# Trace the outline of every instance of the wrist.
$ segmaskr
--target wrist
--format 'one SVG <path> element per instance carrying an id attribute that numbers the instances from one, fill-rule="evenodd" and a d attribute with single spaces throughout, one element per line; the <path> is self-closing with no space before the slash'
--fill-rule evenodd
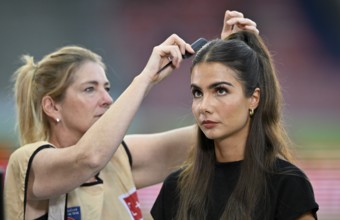
<path id="1" fill-rule="evenodd" d="M 153 85 L 151 78 L 150 80 L 150 77 L 144 75 L 144 74 L 140 74 L 136 76 L 133 80 L 133 84 L 135 84 L 139 87 L 143 87 L 141 88 L 145 89 L 145 96 L 152 87 Z"/>

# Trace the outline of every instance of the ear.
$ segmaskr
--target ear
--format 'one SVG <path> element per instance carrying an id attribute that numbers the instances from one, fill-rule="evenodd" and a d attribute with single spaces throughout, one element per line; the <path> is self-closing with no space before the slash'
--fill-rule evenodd
<path id="1" fill-rule="evenodd" d="M 55 102 L 50 96 L 44 96 L 42 99 L 41 105 L 42 105 L 43 112 L 54 121 L 58 119 L 56 118 L 60 118 L 60 113 L 58 105 Z"/>
<path id="2" fill-rule="evenodd" d="M 250 95 L 249 102 L 250 102 L 249 109 L 253 109 L 255 110 L 257 108 L 260 101 L 260 88 L 256 88 L 251 96 Z"/>

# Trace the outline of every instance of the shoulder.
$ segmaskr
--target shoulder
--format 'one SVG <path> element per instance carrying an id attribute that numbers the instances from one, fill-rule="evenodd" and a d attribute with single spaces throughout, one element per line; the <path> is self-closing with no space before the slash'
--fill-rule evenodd
<path id="1" fill-rule="evenodd" d="M 173 186 L 177 185 L 178 180 L 180 175 L 182 171 L 182 169 L 179 169 L 175 171 L 168 175 L 165 179 L 163 183 L 163 185 L 168 186 Z"/>
<path id="2" fill-rule="evenodd" d="M 180 175 L 183 170 L 182 168 L 180 169 L 179 169 L 173 172 L 167 176 L 166 180 L 169 181 L 177 181 Z"/>
<path id="3" fill-rule="evenodd" d="M 288 161 L 281 159 L 277 159 L 274 166 L 274 177 L 279 179 L 281 180 L 290 179 L 304 179 L 304 180 L 309 182 L 309 180 L 305 172 L 300 168 L 296 165 Z"/>
<path id="4" fill-rule="evenodd" d="M 31 144 L 25 145 L 15 150 L 10 156 L 6 170 L 5 182 L 6 188 L 6 195 L 12 195 L 13 192 L 16 196 L 17 191 L 18 192 L 22 191 L 26 189 L 26 180 L 27 174 L 31 164 L 34 157 L 39 151 L 43 149 L 52 147 L 52 145 L 46 142 L 37 142 Z"/>
<path id="5" fill-rule="evenodd" d="M 161 189 L 151 210 L 151 212 L 153 219 L 160 219 L 167 220 L 174 219 L 175 216 L 178 208 L 179 198 L 179 196 L 177 188 L 177 183 L 179 176 L 181 172 L 181 169 L 178 170 L 170 174 L 164 181 L 162 185 Z"/>
<path id="6" fill-rule="evenodd" d="M 178 169 L 178 170 L 173 172 L 169 175 L 165 179 L 161 188 L 161 194 L 163 194 L 163 196 L 168 197 L 168 196 L 173 197 L 174 195 L 178 195 L 178 182 L 180 175 L 182 171 L 182 169 Z"/>
<path id="7" fill-rule="evenodd" d="M 11 154 L 9 159 L 9 163 L 14 162 L 21 161 L 26 158 L 29 158 L 36 153 L 43 149 L 53 147 L 53 145 L 49 143 L 44 141 L 39 141 L 41 142 L 37 142 L 25 145 L 17 149 Z"/>
<path id="8" fill-rule="evenodd" d="M 25 175 L 24 174 L 28 171 L 26 170 L 29 169 L 31 163 L 35 155 L 41 150 L 47 148 L 53 147 L 52 145 L 47 142 L 35 142 L 37 143 L 28 144 L 21 147 L 17 149 L 11 154 L 9 158 L 8 163 L 6 170 L 6 179 L 9 175 L 13 175 L 13 177 L 17 178 L 19 174 L 20 173 L 24 175 L 20 175 L 20 177 Z"/>
<path id="9" fill-rule="evenodd" d="M 276 158 L 275 164 L 275 168 L 279 171 L 281 171 L 289 169 L 295 170 L 299 170 L 301 169 L 297 167 L 297 166 L 290 162 L 289 161 L 278 158 L 277 160 Z"/>
<path id="10" fill-rule="evenodd" d="M 304 191 L 308 191 L 310 193 L 308 194 L 313 194 L 313 190 L 312 186 L 308 177 L 303 170 L 298 167 L 295 165 L 289 162 L 284 160 L 278 159 L 276 162 L 273 175 L 271 175 L 271 183 L 273 187 L 277 190 L 281 190 L 286 191 L 286 190 L 300 192 Z"/>
<path id="11" fill-rule="evenodd" d="M 171 195 L 171 197 L 178 194 L 178 182 L 180 174 L 182 170 L 181 169 L 177 169 L 179 170 L 173 172 L 167 176 L 162 185 L 160 193 L 163 196 L 167 197 L 167 195 Z"/>
<path id="12" fill-rule="evenodd" d="M 308 211 L 312 211 L 314 214 L 318 209 L 318 205 L 315 200 L 313 188 L 311 183 L 305 172 L 295 165 L 289 162 L 284 160 L 278 159 L 275 165 L 275 170 L 274 174 L 270 176 L 269 186 L 271 191 L 271 198 L 272 202 L 276 203 L 277 211 L 280 216 L 285 216 L 281 219 L 294 219 L 290 217 L 297 217 L 302 214 Z"/>

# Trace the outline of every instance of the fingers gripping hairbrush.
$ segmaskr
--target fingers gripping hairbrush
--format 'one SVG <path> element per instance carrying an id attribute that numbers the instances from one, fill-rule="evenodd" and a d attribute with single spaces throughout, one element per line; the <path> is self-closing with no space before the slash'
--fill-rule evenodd
<path id="1" fill-rule="evenodd" d="M 195 53 L 200 49 L 208 42 L 207 40 L 203 38 L 200 38 L 198 39 L 194 42 L 191 44 L 192 49 L 196 52 Z M 184 55 L 182 55 L 183 59 L 186 59 L 192 56 L 193 54 L 186 51 Z M 169 66 L 170 66 L 172 62 L 171 61 L 168 63 L 159 70 L 158 70 L 157 74 L 164 70 L 165 69 Z"/>

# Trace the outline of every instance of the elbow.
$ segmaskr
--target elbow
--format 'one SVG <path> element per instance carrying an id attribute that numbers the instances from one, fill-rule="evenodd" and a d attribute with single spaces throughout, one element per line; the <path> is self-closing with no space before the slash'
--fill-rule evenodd
<path id="1" fill-rule="evenodd" d="M 85 172 L 89 172 L 95 175 L 96 174 L 105 167 L 112 157 L 112 154 L 107 147 L 103 147 L 101 148 L 94 145 L 90 146 L 87 144 L 78 143 L 76 147 L 73 149 L 76 149 L 77 166 L 81 166 L 79 168 Z"/>
<path id="2" fill-rule="evenodd" d="M 99 172 L 105 165 L 104 161 L 99 154 L 91 153 L 85 153 L 84 155 L 79 157 L 78 159 L 79 163 L 84 170 L 84 168 L 87 170 L 93 174 L 93 175 Z"/>

